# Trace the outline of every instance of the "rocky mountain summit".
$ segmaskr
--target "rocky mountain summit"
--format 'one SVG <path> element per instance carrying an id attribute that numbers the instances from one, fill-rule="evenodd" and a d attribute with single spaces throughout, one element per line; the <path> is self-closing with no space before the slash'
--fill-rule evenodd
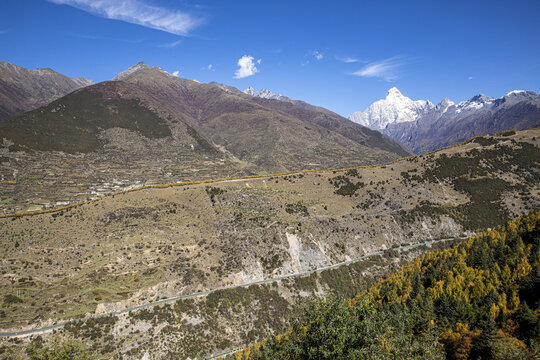
<path id="1" fill-rule="evenodd" d="M 117 81 L 121 80 L 138 71 L 141 70 L 150 68 L 147 64 L 142 61 L 138 63 L 121 72 L 112 79 L 113 81 Z"/>
<path id="2" fill-rule="evenodd" d="M 274 93 L 266 89 L 262 89 L 258 91 L 251 87 L 249 87 L 243 91 L 246 94 L 255 97 L 257 97 L 265 99 L 273 99 L 283 101 L 292 101 L 291 99 L 283 95 Z"/>
<path id="3" fill-rule="evenodd" d="M 28 69 L 12 64 L 8 62 L 0 61 L 0 122 L 4 121 L 20 113 L 28 111 L 47 104 L 54 100 L 78 89 L 84 87 L 94 84 L 92 80 L 81 78 L 71 78 L 48 68 L 32 69 Z"/>

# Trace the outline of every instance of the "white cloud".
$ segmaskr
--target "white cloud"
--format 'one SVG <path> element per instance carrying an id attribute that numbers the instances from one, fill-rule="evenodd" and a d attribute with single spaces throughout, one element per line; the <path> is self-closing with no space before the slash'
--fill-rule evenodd
<path id="1" fill-rule="evenodd" d="M 316 50 L 314 51 L 313 51 L 312 55 L 318 60 L 322 60 L 324 56 L 325 55 L 317 50 Z"/>
<path id="2" fill-rule="evenodd" d="M 470 76 L 469 75 L 468 80 L 473 80 L 477 78 L 473 76 L 472 76 Z"/>
<path id="3" fill-rule="evenodd" d="M 182 41 L 182 39 L 169 43 L 160 45 L 157 45 L 157 47 L 164 48 L 174 48 L 178 46 Z"/>
<path id="4" fill-rule="evenodd" d="M 341 57 L 336 57 L 337 60 L 346 63 L 351 63 L 366 62 L 355 58 L 350 57 L 340 58 Z"/>
<path id="5" fill-rule="evenodd" d="M 354 75 L 364 77 L 377 77 L 389 82 L 392 82 L 398 79 L 398 74 L 401 67 L 407 62 L 407 58 L 400 56 L 395 56 L 390 58 L 379 61 L 369 63 L 361 69 L 351 74 Z"/>
<path id="6" fill-rule="evenodd" d="M 239 70 L 238 68 L 235 73 L 234 78 L 238 79 L 243 78 L 254 75 L 254 74 L 258 72 L 258 70 L 255 65 L 254 61 L 254 57 L 246 55 L 244 55 L 238 60 L 237 65 L 239 66 Z M 260 64 L 261 60 L 260 58 L 258 61 L 257 59 L 257 64 Z"/>
<path id="7" fill-rule="evenodd" d="M 177 71 L 179 70 L 175 71 L 171 74 L 174 76 L 179 77 L 179 71 Z"/>
<path id="8" fill-rule="evenodd" d="M 201 70 L 214 71 L 216 70 L 214 69 L 212 64 L 210 64 L 201 68 L 203 69 Z"/>
<path id="9" fill-rule="evenodd" d="M 178 35 L 186 35 L 194 28 L 200 24 L 202 20 L 191 15 L 177 10 L 154 6 L 146 3 L 142 0 L 47 0 L 56 4 L 65 4 L 96 15 L 111 19 L 119 20 Z"/>

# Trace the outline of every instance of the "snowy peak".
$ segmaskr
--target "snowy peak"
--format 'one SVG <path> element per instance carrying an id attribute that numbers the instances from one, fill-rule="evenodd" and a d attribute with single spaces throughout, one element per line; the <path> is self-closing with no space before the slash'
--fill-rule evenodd
<path id="1" fill-rule="evenodd" d="M 533 91 L 517 90 L 513 90 L 501 98 L 513 99 L 524 98 L 533 98 L 538 96 L 538 94 Z"/>
<path id="2" fill-rule="evenodd" d="M 455 103 L 449 99 L 448 98 L 444 98 L 440 103 L 436 105 L 435 110 L 442 113 L 445 113 L 450 107 L 455 105 Z"/>
<path id="3" fill-rule="evenodd" d="M 510 129 L 521 130 L 540 126 L 540 96 L 531 91 L 514 90 L 501 97 L 495 98 L 480 94 L 476 95 L 465 101 L 455 104 L 447 99 L 443 99 L 433 110 L 429 111 L 411 123 L 392 123 L 380 131 L 386 135 L 403 144 L 417 154 L 453 144 L 476 135 L 491 134 Z"/>
<path id="4" fill-rule="evenodd" d="M 138 71 L 141 70 L 150 68 L 148 65 L 143 62 L 140 62 L 130 67 L 113 78 L 112 80 L 115 81 L 121 80 Z"/>
<path id="5" fill-rule="evenodd" d="M 369 106 L 364 112 L 355 112 L 348 118 L 352 121 L 372 129 L 379 130 L 385 129 L 389 124 L 414 121 L 422 115 L 435 107 L 429 100 L 419 100 L 415 101 L 405 96 L 395 87 L 389 89 L 386 98 L 378 101 Z"/>
<path id="6" fill-rule="evenodd" d="M 506 96 L 510 96 L 517 95 L 525 93 L 527 93 L 527 91 L 521 90 L 513 90 L 506 94 Z"/>
<path id="7" fill-rule="evenodd" d="M 284 95 L 274 93 L 266 89 L 261 89 L 260 91 L 256 91 L 253 87 L 249 87 L 243 91 L 246 94 L 251 96 L 256 97 L 267 99 L 274 99 L 282 101 L 289 101 L 291 100 L 287 97 L 283 96 Z"/>
<path id="8" fill-rule="evenodd" d="M 404 98 L 404 97 L 400 91 L 395 87 L 390 88 L 388 91 L 386 99 L 388 100 L 391 99 L 395 99 Z"/>
<path id="9" fill-rule="evenodd" d="M 487 96 L 483 94 L 479 94 L 466 101 L 460 102 L 457 106 L 456 113 L 475 111 L 480 109 L 487 105 L 492 104 L 495 99 Z"/>
<path id="10" fill-rule="evenodd" d="M 479 94 L 467 101 L 471 102 L 486 103 L 490 102 L 494 100 L 494 98 L 489 97 L 483 94 Z"/>

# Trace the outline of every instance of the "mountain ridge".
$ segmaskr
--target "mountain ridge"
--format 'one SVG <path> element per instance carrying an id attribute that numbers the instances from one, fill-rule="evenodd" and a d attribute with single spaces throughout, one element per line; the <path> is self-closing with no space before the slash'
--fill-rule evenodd
<path id="1" fill-rule="evenodd" d="M 511 129 L 521 130 L 540 126 L 540 96 L 531 91 L 515 92 L 513 91 L 499 98 L 491 98 L 480 93 L 468 100 L 450 106 L 444 111 L 435 109 L 414 121 L 409 123 L 389 124 L 382 132 L 398 141 L 415 153 L 421 153 L 460 142 L 477 135 L 492 134 Z"/>
<path id="2" fill-rule="evenodd" d="M 349 116 L 351 120 L 379 130 L 402 144 L 415 153 L 419 153 L 433 150 L 460 142 L 477 135 L 493 134 L 510 129 L 516 129 L 521 130 L 540 125 L 540 96 L 533 91 L 513 90 L 499 98 L 492 98 L 480 93 L 468 99 L 457 104 L 445 97 L 436 107 L 427 100 L 420 100 L 414 101 L 402 95 L 395 87 L 389 90 L 387 98 L 376 102 L 369 106 L 365 112 L 357 112 Z"/>

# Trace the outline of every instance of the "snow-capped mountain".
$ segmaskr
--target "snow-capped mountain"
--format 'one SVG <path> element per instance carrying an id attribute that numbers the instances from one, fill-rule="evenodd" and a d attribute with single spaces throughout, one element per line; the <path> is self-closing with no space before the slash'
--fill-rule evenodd
<path id="1" fill-rule="evenodd" d="M 511 129 L 520 130 L 540 126 L 540 96 L 533 91 L 514 90 L 499 98 L 494 98 L 479 94 L 468 100 L 455 104 L 446 98 L 433 108 L 418 117 L 413 121 L 407 122 L 389 122 L 387 126 L 380 131 L 403 144 L 416 153 L 421 153 L 449 145 L 455 144 L 477 135 L 492 134 Z"/>
<path id="2" fill-rule="evenodd" d="M 419 100 L 415 101 L 405 96 L 395 87 L 389 90 L 385 99 L 382 99 L 372 104 L 363 112 L 355 112 L 348 119 L 359 124 L 375 130 L 381 130 L 387 127 L 388 124 L 414 121 L 427 112 L 435 107 L 429 100 Z"/>
<path id="3" fill-rule="evenodd" d="M 113 78 L 112 80 L 115 81 L 121 80 L 134 73 L 140 70 L 145 69 L 149 69 L 150 67 L 146 64 L 144 62 L 140 62 L 136 64 L 123 71 Z"/>
<path id="4" fill-rule="evenodd" d="M 291 101 L 291 99 L 283 95 L 274 93 L 266 89 L 262 89 L 259 91 L 257 91 L 251 87 L 249 87 L 243 91 L 246 94 L 251 96 L 256 97 L 267 99 L 273 99 L 283 101 Z"/>

